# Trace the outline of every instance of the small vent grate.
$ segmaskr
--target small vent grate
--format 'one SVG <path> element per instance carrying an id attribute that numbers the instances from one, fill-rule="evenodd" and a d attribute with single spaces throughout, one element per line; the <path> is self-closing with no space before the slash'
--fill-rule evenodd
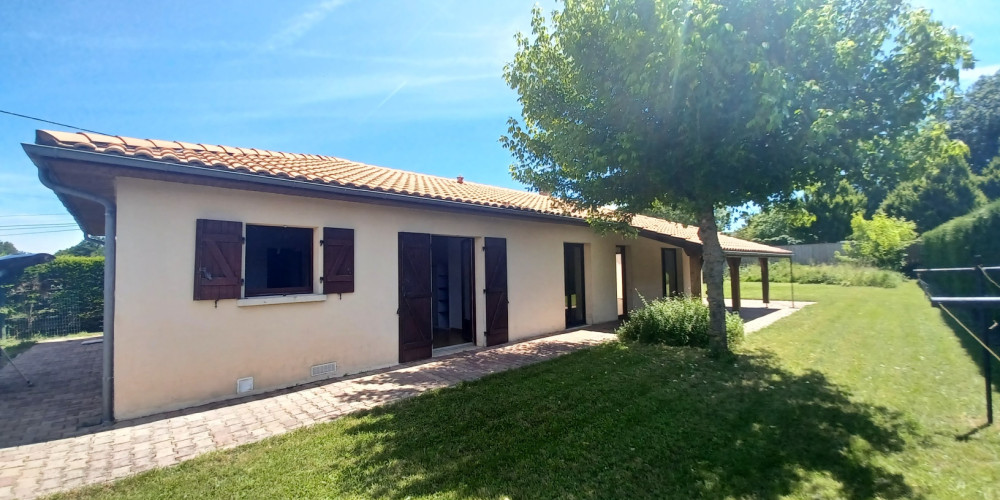
<path id="1" fill-rule="evenodd" d="M 236 383 L 236 390 L 238 394 L 248 392 L 253 390 L 254 384 L 253 377 L 239 378 Z"/>
<path id="2" fill-rule="evenodd" d="M 331 363 L 326 363 L 312 366 L 310 372 L 312 377 L 327 375 L 333 374 L 336 370 L 336 362 L 329 362 Z"/>

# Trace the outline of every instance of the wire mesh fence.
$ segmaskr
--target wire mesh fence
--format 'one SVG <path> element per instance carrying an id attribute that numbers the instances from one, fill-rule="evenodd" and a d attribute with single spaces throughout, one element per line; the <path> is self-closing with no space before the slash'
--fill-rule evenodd
<path id="1" fill-rule="evenodd" d="M 85 330 L 78 306 L 71 303 L 66 303 L 38 311 L 30 310 L 18 310 L 8 311 L 7 317 L 0 317 L 0 339 L 26 339 L 38 337 L 56 337 L 75 334 Z"/>

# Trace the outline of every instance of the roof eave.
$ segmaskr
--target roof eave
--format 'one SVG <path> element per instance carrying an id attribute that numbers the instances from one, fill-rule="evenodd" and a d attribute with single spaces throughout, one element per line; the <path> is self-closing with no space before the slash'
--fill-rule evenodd
<path id="1" fill-rule="evenodd" d="M 498 206 L 483 205 L 471 203 L 345 186 L 318 183 L 304 180 L 217 169 L 150 159 L 130 157 L 62 147 L 26 143 L 22 143 L 22 147 L 38 168 L 42 168 L 46 158 L 95 163 L 126 169 L 171 174 L 193 175 L 203 177 L 298 189 L 306 191 L 329 193 L 346 198 L 373 199 L 431 206 L 496 215 L 541 219 L 579 225 L 588 225 L 585 220 L 569 216 Z M 73 212 L 61 194 L 60 199 L 72 214 Z"/>
<path id="2" fill-rule="evenodd" d="M 764 251 L 724 251 L 724 255 L 728 257 L 756 257 L 779 258 L 789 258 L 793 256 L 792 252 L 787 253 Z"/>

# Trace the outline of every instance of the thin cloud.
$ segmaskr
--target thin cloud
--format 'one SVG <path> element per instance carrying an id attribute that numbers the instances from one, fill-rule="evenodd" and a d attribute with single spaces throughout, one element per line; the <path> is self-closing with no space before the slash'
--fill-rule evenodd
<path id="1" fill-rule="evenodd" d="M 287 47 L 292 45 L 304 36 L 327 17 L 331 12 L 344 4 L 347 0 L 324 0 L 303 13 L 295 17 L 281 30 L 264 43 L 264 49 L 271 51 Z"/>

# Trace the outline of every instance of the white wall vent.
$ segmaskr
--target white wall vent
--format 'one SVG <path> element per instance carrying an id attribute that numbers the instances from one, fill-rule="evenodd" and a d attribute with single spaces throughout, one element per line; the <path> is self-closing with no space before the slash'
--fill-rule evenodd
<path id="1" fill-rule="evenodd" d="M 247 377 L 243 378 L 237 379 L 236 384 L 236 391 L 238 394 L 248 392 L 253 390 L 254 386 L 254 382 L 253 377 Z"/>
<path id="2" fill-rule="evenodd" d="M 332 375 L 336 370 L 336 362 L 331 362 L 312 366 L 309 374 L 313 377 L 328 375 Z"/>

